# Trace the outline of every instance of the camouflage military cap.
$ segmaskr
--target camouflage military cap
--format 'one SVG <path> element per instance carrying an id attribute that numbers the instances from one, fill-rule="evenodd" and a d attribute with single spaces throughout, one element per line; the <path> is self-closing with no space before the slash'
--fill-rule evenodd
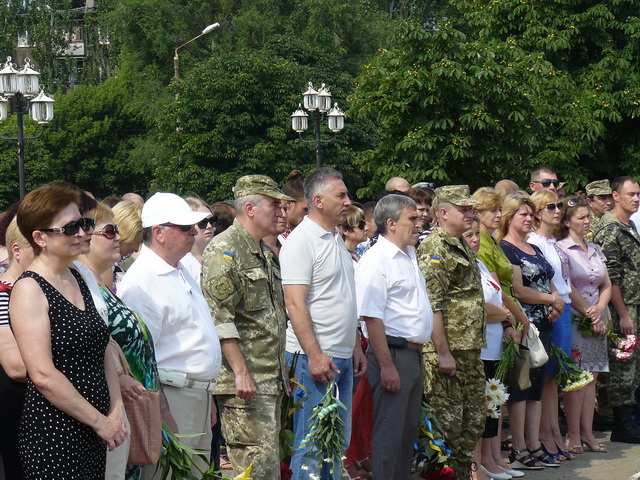
<path id="1" fill-rule="evenodd" d="M 586 185 L 585 189 L 587 196 L 596 195 L 612 195 L 612 189 L 611 191 L 609 180 L 606 179 L 602 180 L 594 181 Z"/>
<path id="2" fill-rule="evenodd" d="M 233 187 L 234 199 L 250 195 L 263 195 L 282 200 L 295 201 L 294 199 L 284 194 L 279 188 L 275 181 L 270 178 L 270 177 L 262 175 L 247 175 L 238 179 L 234 188 Z"/>
<path id="3" fill-rule="evenodd" d="M 450 203 L 455 205 L 464 207 L 477 205 L 481 203 L 470 197 L 470 191 L 468 185 L 449 185 L 434 189 L 439 203 Z"/>

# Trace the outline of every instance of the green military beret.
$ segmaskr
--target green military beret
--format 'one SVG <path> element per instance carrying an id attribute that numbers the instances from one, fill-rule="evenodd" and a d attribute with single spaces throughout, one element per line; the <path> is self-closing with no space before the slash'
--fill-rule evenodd
<path id="1" fill-rule="evenodd" d="M 294 201 L 294 199 L 284 194 L 279 188 L 275 181 L 270 178 L 270 177 L 262 175 L 247 175 L 238 179 L 234 188 L 233 187 L 234 198 L 237 199 L 241 197 L 252 195 L 263 195 L 282 200 Z"/>
<path id="2" fill-rule="evenodd" d="M 464 207 L 477 205 L 481 203 L 470 197 L 470 191 L 468 185 L 449 185 L 447 186 L 439 187 L 435 189 L 436 196 L 439 203 L 451 203 L 451 204 Z"/>
<path id="3" fill-rule="evenodd" d="M 596 195 L 612 195 L 612 191 L 610 187 L 609 180 L 606 179 L 602 180 L 594 181 L 586 185 L 585 189 L 587 196 Z"/>

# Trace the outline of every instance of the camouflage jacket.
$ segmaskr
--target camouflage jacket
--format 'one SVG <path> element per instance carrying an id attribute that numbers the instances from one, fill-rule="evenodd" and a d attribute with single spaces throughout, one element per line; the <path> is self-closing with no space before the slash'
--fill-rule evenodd
<path id="1" fill-rule="evenodd" d="M 593 242 L 593 235 L 604 216 L 599 217 L 592 212 L 594 211 L 590 211 L 589 215 L 590 223 L 590 227 L 589 232 L 585 235 L 585 239 L 590 242 Z"/>
<path id="2" fill-rule="evenodd" d="M 594 233 L 593 241 L 600 245 L 607 260 L 606 263 L 611 282 L 620 287 L 623 301 L 628 305 L 640 305 L 640 238 L 634 224 L 626 225 L 621 222 L 610 212 L 605 212 Z"/>
<path id="3" fill-rule="evenodd" d="M 480 272 L 473 253 L 467 242 L 453 237 L 440 227 L 436 227 L 433 231 L 422 243 L 418 249 L 417 254 L 419 265 L 426 280 L 428 295 L 434 312 L 442 311 L 444 326 L 450 350 L 466 350 L 479 349 L 485 346 L 486 314 Z M 424 346 L 424 352 L 435 352 L 435 346 L 430 342 Z"/>
<path id="4" fill-rule="evenodd" d="M 252 378 L 256 385 L 258 394 L 273 395 L 279 394 L 283 389 L 284 347 L 286 319 L 280 269 L 271 250 L 262 241 L 259 247 L 242 225 L 236 220 L 232 226 L 212 240 L 203 253 L 202 276 L 202 289 L 209 306 L 220 340 L 236 338 Z M 215 394 L 235 395 L 235 375 L 224 357 Z"/>

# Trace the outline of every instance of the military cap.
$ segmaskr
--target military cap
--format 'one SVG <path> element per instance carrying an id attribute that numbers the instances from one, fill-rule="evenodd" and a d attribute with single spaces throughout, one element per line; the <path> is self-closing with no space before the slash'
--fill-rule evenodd
<path id="1" fill-rule="evenodd" d="M 282 200 L 295 201 L 293 198 L 286 195 L 281 191 L 275 181 L 270 178 L 270 177 L 262 175 L 247 175 L 238 179 L 234 188 L 233 187 L 234 198 L 237 199 L 241 197 L 252 195 L 263 195 Z"/>
<path id="2" fill-rule="evenodd" d="M 435 189 L 436 196 L 439 203 L 451 203 L 451 204 L 464 207 L 477 205 L 481 203 L 470 197 L 470 191 L 468 185 L 449 185 L 447 186 L 439 187 Z"/>
<path id="3" fill-rule="evenodd" d="M 602 180 L 594 181 L 586 185 L 585 189 L 587 196 L 596 195 L 612 195 L 612 189 L 611 191 L 609 180 L 606 179 Z"/>

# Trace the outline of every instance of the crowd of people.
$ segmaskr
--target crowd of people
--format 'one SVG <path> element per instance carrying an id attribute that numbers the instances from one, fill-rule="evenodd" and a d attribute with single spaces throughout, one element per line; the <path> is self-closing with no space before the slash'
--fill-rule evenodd
<path id="1" fill-rule="evenodd" d="M 640 185 L 631 177 L 594 181 L 571 197 L 551 168 L 534 169 L 526 189 L 506 179 L 471 193 L 467 185 L 411 184 L 401 177 L 390 178 L 378 200 L 362 204 L 352 201 L 340 171 L 322 167 L 306 177 L 292 171 L 282 188 L 268 176 L 250 174 L 236 180 L 232 200 L 208 204 L 201 199 L 160 192 L 146 200 L 134 193 L 97 200 L 90 193 L 68 183 L 50 183 L 37 188 L 0 217 L 0 239 L 7 251 L 0 283 L 0 402 L 4 420 L 0 446 L 6 479 L 159 479 L 162 471 L 154 466 L 128 465 L 131 428 L 124 401 L 134 402 L 147 390 L 159 390 L 162 419 L 189 446 L 238 476 L 251 464 L 253 479 L 281 479 L 282 401 L 293 396 L 291 473 L 294 480 L 410 479 L 416 468 L 415 446 L 423 401 L 442 431 L 456 479 L 519 479 L 525 471 L 555 468 L 585 452 L 608 452 L 593 433 L 594 411 L 611 409 L 613 442 L 640 443 L 640 428 L 632 419 L 640 376 L 637 353 L 619 359 L 606 332 L 636 336 L 640 314 L 640 240 L 638 216 Z M 529 371 L 529 388 L 511 389 L 502 415 L 487 415 L 485 386 L 495 376 L 506 339 L 518 344 L 536 331 L 550 361 Z M 338 450 L 326 453 L 314 439 L 313 420 L 329 389 L 338 400 Z M 595 378 L 583 388 L 559 394 L 557 348 Z M 508 412 L 510 440 L 502 434 L 502 416 Z M 566 437 L 559 424 L 561 409 L 567 421 Z M 201 456 L 193 454 L 194 464 L 208 470 Z M 132 375 L 126 375 L 120 356 L 125 358 Z M 594 335 L 583 335 L 585 321 Z"/>

